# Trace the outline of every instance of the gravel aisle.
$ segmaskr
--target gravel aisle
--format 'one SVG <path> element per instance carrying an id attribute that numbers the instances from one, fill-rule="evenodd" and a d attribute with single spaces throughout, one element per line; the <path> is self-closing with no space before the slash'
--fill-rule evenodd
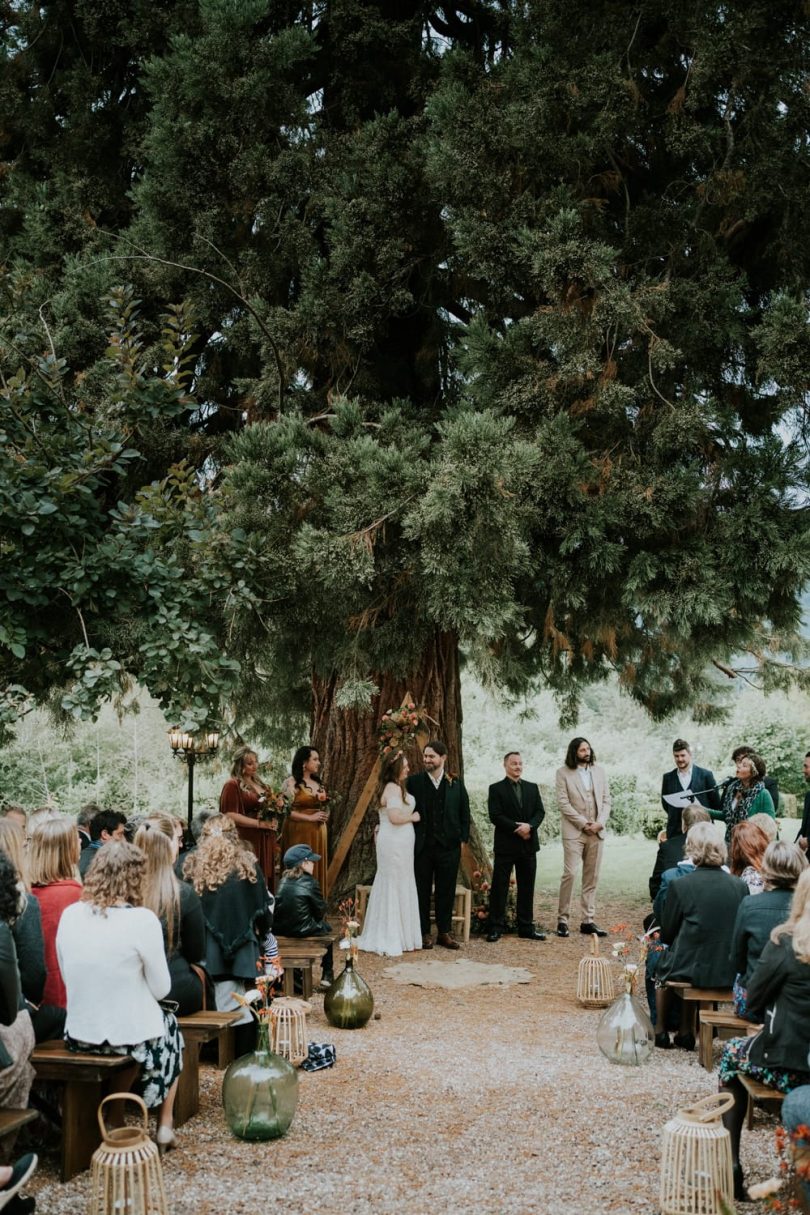
<path id="1" fill-rule="evenodd" d="M 466 952 L 471 959 L 528 967 L 536 977 L 529 985 L 450 992 L 399 986 L 381 976 L 390 961 L 361 955 L 361 970 L 373 989 L 379 1018 L 358 1032 L 333 1030 L 324 1019 L 319 996 L 310 1020 L 310 1039 L 336 1043 L 339 1061 L 333 1070 L 301 1075 L 298 1112 L 288 1137 L 276 1143 L 248 1146 L 229 1137 L 219 1106 L 221 1073 L 204 1064 L 201 1114 L 178 1132 L 181 1148 L 164 1159 L 172 1215 L 222 1215 L 226 1212 L 255 1212 L 269 1205 L 292 1212 L 385 1215 L 405 1209 L 416 1215 L 475 1210 L 483 1215 L 646 1213 L 656 1212 L 662 1124 L 681 1106 L 716 1089 L 716 1080 L 683 1051 L 659 1052 L 643 1069 L 623 1069 L 607 1063 L 594 1044 L 598 1013 L 581 1009 L 575 1002 L 576 968 L 588 942 L 576 932 L 568 941 L 524 942 L 508 936 L 494 946 L 474 937 Z M 33 1188 L 41 1215 L 86 1215 L 88 1173 L 63 1186 L 56 1180 L 55 1155 L 45 1158 Z M 743 1156 L 751 1182 L 771 1175 L 774 1169 L 773 1122 L 759 1115 L 752 1135 L 744 1131 Z M 605 926 L 629 919 L 639 923 L 644 909 L 613 904 L 599 914 Z M 540 919 L 548 926 L 551 913 L 546 905 Z"/>

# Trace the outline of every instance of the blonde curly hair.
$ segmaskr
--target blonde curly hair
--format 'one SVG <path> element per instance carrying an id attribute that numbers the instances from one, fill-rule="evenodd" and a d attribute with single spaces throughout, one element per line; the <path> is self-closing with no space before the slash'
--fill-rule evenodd
<path id="1" fill-rule="evenodd" d="M 142 850 L 127 842 L 107 842 L 101 847 L 87 871 L 81 900 L 89 903 L 97 910 L 104 912 L 109 908 L 120 903 L 127 903 L 133 906 L 141 906 L 146 863 L 146 859 Z"/>
<path id="2" fill-rule="evenodd" d="M 203 826 L 199 844 L 186 860 L 183 869 L 183 876 L 191 883 L 198 895 L 207 890 L 216 890 L 232 875 L 253 882 L 257 881 L 257 859 L 241 842 L 235 824 L 229 816 L 217 814 L 208 819 Z"/>

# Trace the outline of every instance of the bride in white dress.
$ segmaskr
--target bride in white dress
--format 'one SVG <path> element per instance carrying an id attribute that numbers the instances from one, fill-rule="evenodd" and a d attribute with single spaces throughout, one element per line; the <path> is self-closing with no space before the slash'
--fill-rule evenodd
<path id="1" fill-rule="evenodd" d="M 415 799 L 404 789 L 409 767 L 407 759 L 401 753 L 390 757 L 384 763 L 376 794 L 380 820 L 376 841 L 377 871 L 367 905 L 362 932 L 358 939 L 358 947 L 362 950 L 388 956 L 398 956 L 407 951 L 422 949 L 422 939 L 418 900 L 414 872 L 414 822 L 419 822 L 419 815 L 414 811 Z"/>

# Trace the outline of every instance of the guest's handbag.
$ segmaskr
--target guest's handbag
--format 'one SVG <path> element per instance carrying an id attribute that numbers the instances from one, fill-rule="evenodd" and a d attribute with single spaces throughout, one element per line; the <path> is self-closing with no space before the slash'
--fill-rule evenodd
<path id="1" fill-rule="evenodd" d="M 326 1043 L 317 1043 L 309 1042 L 308 1047 L 308 1055 L 300 1065 L 301 1069 L 310 1072 L 320 1070 L 334 1066 L 336 1059 L 336 1049 L 334 1045 Z"/>

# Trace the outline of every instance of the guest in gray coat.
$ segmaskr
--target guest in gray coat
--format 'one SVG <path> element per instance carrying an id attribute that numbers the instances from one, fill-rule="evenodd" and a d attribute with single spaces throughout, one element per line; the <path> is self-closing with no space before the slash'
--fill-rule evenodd
<path id="1" fill-rule="evenodd" d="M 667 1050 L 672 1044 L 665 1029 L 672 991 L 664 986 L 670 980 L 685 981 L 696 987 L 731 988 L 735 972 L 730 957 L 731 940 L 738 906 L 749 895 L 746 884 L 721 869 L 726 860 L 726 849 L 712 823 L 698 823 L 691 828 L 687 836 L 686 851 L 695 863 L 695 871 L 680 878 L 672 884 L 668 892 L 661 923 L 661 941 L 669 947 L 658 967 L 656 977 L 656 1023 L 660 1030 L 656 1035 L 656 1045 Z M 690 1050 L 694 1048 L 694 1004 L 682 1001 L 680 1032 L 675 1035 L 675 1045 Z"/>
<path id="2" fill-rule="evenodd" d="M 739 1017 L 747 1017 L 747 986 L 756 965 L 773 930 L 779 925 L 787 921 L 796 884 L 808 862 L 798 845 L 776 840 L 768 846 L 764 854 L 761 871 L 765 888 L 758 896 L 745 899 L 738 909 L 731 946 L 731 956 L 737 971 L 733 986 L 735 1011 Z"/>

